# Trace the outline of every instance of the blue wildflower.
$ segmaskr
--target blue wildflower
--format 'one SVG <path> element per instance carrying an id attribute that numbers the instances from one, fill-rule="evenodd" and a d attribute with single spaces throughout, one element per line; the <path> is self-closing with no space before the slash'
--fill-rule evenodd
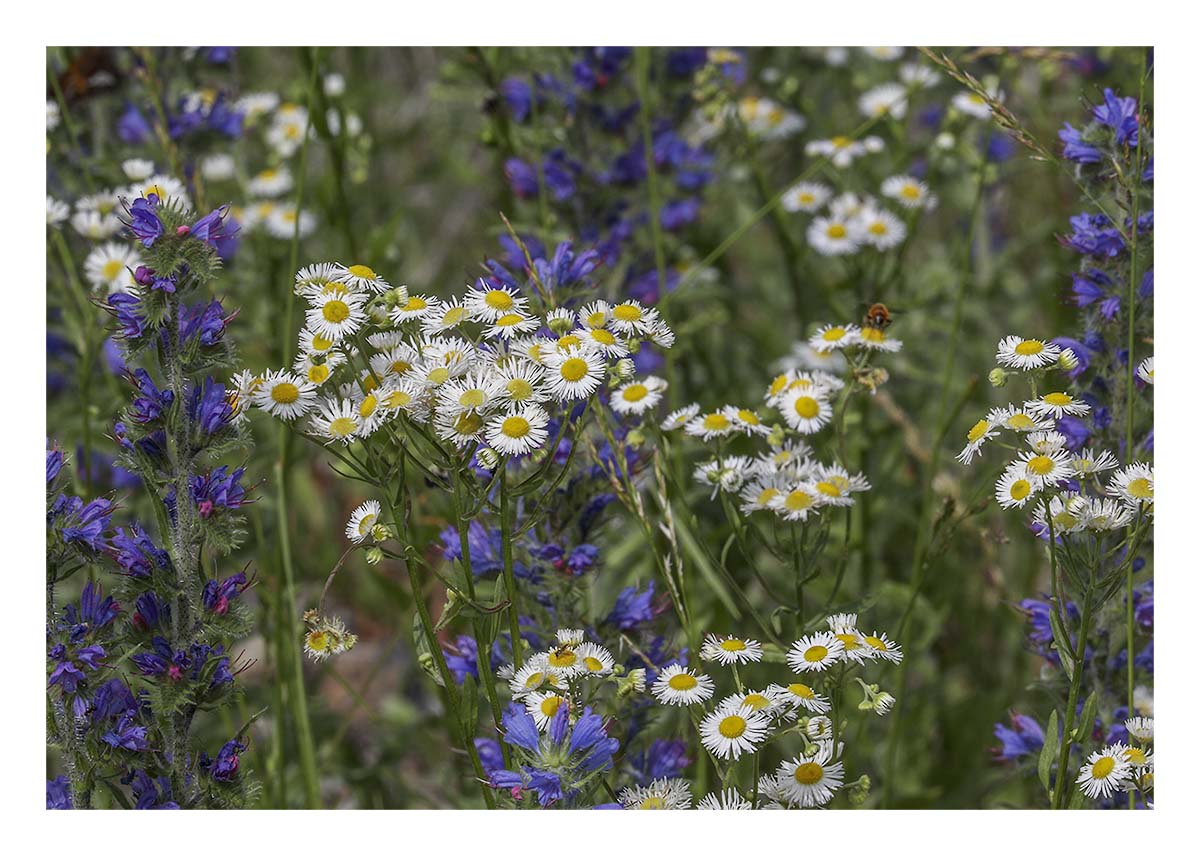
<path id="1" fill-rule="evenodd" d="M 155 569 L 166 569 L 170 567 L 169 553 L 157 546 L 141 526 L 135 522 L 130 525 L 128 535 L 123 527 L 117 527 L 116 534 L 112 537 L 109 553 L 125 574 L 133 577 L 144 578 L 150 576 Z"/>
<path id="2" fill-rule="evenodd" d="M 626 587 L 618 594 L 613 609 L 605 620 L 624 632 L 652 620 L 657 614 L 653 604 L 655 593 L 654 581 L 649 581 L 645 592 L 639 592 L 636 586 Z"/>
<path id="3" fill-rule="evenodd" d="M 130 210 L 130 220 L 127 225 L 131 232 L 146 248 L 151 247 L 164 232 L 164 226 L 155 211 L 159 200 L 157 194 L 150 194 L 149 196 L 135 200 Z"/>
<path id="4" fill-rule="evenodd" d="M 71 799 L 69 782 L 65 776 L 60 776 L 46 782 L 46 810 L 71 810 L 73 807 Z"/>
<path id="5" fill-rule="evenodd" d="M 1001 746 L 992 748 L 993 753 L 999 760 L 1013 761 L 1028 755 L 1033 755 L 1040 752 L 1045 740 L 1044 730 L 1033 718 L 1014 712 L 1010 712 L 1011 729 L 1002 723 L 996 723 L 993 734 L 1000 740 Z"/>
<path id="6" fill-rule="evenodd" d="M 1118 144 L 1136 147 L 1138 140 L 1137 100 L 1131 97 L 1120 97 L 1107 87 L 1104 91 L 1104 103 L 1093 108 L 1093 115 L 1099 123 L 1114 130 Z"/>

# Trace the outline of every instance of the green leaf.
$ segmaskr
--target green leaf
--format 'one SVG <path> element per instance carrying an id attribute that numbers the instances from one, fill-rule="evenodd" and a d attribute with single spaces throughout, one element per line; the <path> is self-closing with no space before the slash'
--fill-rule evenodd
<path id="1" fill-rule="evenodd" d="M 1038 763 L 1038 776 L 1048 795 L 1052 795 L 1050 784 L 1050 776 L 1051 768 L 1057 755 L 1059 747 L 1059 734 L 1057 710 L 1052 710 L 1045 731 L 1045 739 Z"/>
<path id="2" fill-rule="evenodd" d="M 435 664 L 433 653 L 429 646 L 419 611 L 413 615 L 413 643 L 418 655 L 418 662 L 422 670 L 439 686 L 446 686 Z"/>
<path id="3" fill-rule="evenodd" d="M 1069 635 L 1059 619 L 1057 607 L 1052 607 L 1049 611 L 1051 628 L 1055 644 L 1064 667 L 1069 675 L 1074 671 L 1074 657 Z"/>
<path id="4" fill-rule="evenodd" d="M 473 740 L 478 726 L 478 688 L 473 676 L 467 674 L 461 687 L 458 712 L 460 719 L 459 725 L 464 745 L 469 741 Z"/>
<path id="5" fill-rule="evenodd" d="M 1097 694 L 1094 690 L 1086 701 L 1074 731 L 1074 741 L 1082 744 L 1089 740 L 1094 726 L 1098 704 Z"/>

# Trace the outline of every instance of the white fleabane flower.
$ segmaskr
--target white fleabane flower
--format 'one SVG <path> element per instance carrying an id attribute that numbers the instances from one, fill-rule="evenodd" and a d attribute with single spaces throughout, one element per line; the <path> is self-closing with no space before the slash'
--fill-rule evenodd
<path id="1" fill-rule="evenodd" d="M 1054 363 L 1057 359 L 1061 350 L 1059 346 L 1036 339 L 1026 339 L 1011 334 L 1000 341 L 996 355 L 997 362 L 1004 366 L 1024 370 L 1043 368 Z"/>
<path id="2" fill-rule="evenodd" d="M 651 692 L 658 701 L 663 704 L 683 706 L 704 702 L 713 695 L 714 685 L 711 678 L 691 671 L 679 664 L 674 664 L 662 670 L 659 677 L 651 687 Z"/>
<path id="3" fill-rule="evenodd" d="M 1025 402 L 1024 407 L 1030 412 L 1040 416 L 1060 419 L 1065 415 L 1083 416 L 1090 411 L 1090 406 L 1084 402 L 1064 392 L 1050 392 L 1037 399 Z"/>
<path id="4" fill-rule="evenodd" d="M 805 521 L 810 514 L 816 514 L 823 503 L 820 494 L 810 482 L 803 482 L 790 485 L 786 491 L 782 491 L 773 496 L 768 503 L 768 507 L 783 519 L 790 522 Z"/>
<path id="5" fill-rule="evenodd" d="M 1133 507 L 1142 506 L 1153 506 L 1154 498 L 1154 469 L 1148 464 L 1139 461 L 1116 472 L 1107 486 L 1107 493 Z"/>
<path id="6" fill-rule="evenodd" d="M 709 661 L 715 660 L 724 665 L 733 665 L 759 661 L 762 656 L 762 646 L 757 640 L 734 637 L 720 637 L 710 633 L 706 638 L 700 650 L 700 658 Z"/>
<path id="7" fill-rule="evenodd" d="M 293 180 L 290 172 L 286 166 L 264 169 L 251 178 L 246 185 L 247 191 L 251 196 L 273 198 L 287 193 L 293 188 Z"/>
<path id="8" fill-rule="evenodd" d="M 345 399 L 329 398 L 319 404 L 309 423 L 309 432 L 326 444 L 338 442 L 348 446 L 363 427 L 363 421 L 354 402 Z"/>
<path id="9" fill-rule="evenodd" d="M 692 403 L 684 407 L 675 410 L 664 419 L 660 427 L 665 431 L 673 431 L 684 427 L 700 413 L 700 405 L 697 403 Z"/>
<path id="10" fill-rule="evenodd" d="M 130 291 L 135 284 L 133 273 L 143 259 L 133 243 L 106 242 L 92 250 L 84 260 L 84 276 L 94 288 L 110 294 Z"/>
<path id="11" fill-rule="evenodd" d="M 652 781 L 649 785 L 642 787 L 629 787 L 622 790 L 618 795 L 619 802 L 627 809 L 664 810 L 678 810 L 689 809 L 693 803 L 688 782 L 682 779 L 664 777 Z"/>
<path id="12" fill-rule="evenodd" d="M 1125 720 L 1124 725 L 1126 730 L 1133 738 L 1142 743 L 1148 743 L 1153 741 L 1154 737 L 1154 718 L 1138 716 Z"/>
<path id="13" fill-rule="evenodd" d="M 834 749 L 831 741 L 821 741 L 818 751 L 810 757 L 796 758 L 783 763 L 777 774 L 779 788 L 785 801 L 791 805 L 806 808 L 824 805 L 831 801 L 843 782 L 843 764 L 833 760 Z"/>
<path id="14" fill-rule="evenodd" d="M 891 212 L 878 208 L 872 208 L 860 214 L 855 223 L 855 228 L 862 242 L 878 250 L 883 251 L 899 245 L 907 236 L 907 228 L 903 222 Z"/>
<path id="15" fill-rule="evenodd" d="M 795 708 L 814 713 L 827 713 L 831 707 L 829 699 L 819 694 L 807 684 L 796 682 L 786 686 L 776 685 L 769 686 L 767 690 L 775 690 L 781 699 Z"/>
<path id="16" fill-rule="evenodd" d="M 544 355 L 544 362 L 547 367 L 547 381 L 551 394 L 559 401 L 573 401 L 587 398 L 597 390 L 604 375 L 605 365 L 602 355 L 595 351 L 578 347 L 569 347 L 564 350 L 558 350 Z"/>
<path id="17" fill-rule="evenodd" d="M 1029 500 L 1035 496 L 1039 488 L 1039 483 L 1036 477 L 1027 474 L 1025 466 L 1019 462 L 1014 462 L 1005 471 L 996 484 L 995 495 L 997 502 L 1004 508 L 1019 508 L 1024 506 Z"/>
<path id="18" fill-rule="evenodd" d="M 908 88 L 898 83 L 884 83 L 868 90 L 859 97 L 858 106 L 860 113 L 869 118 L 875 118 L 887 115 L 894 119 L 903 119 L 907 113 L 908 103 Z"/>
<path id="19" fill-rule="evenodd" d="M 991 108 L 985 98 L 973 92 L 967 91 L 961 91 L 952 98 L 952 106 L 959 111 L 974 118 L 987 119 L 991 116 Z M 1003 103 L 1005 94 L 999 90 L 997 86 L 993 85 L 985 87 L 985 92 L 994 100 Z"/>
<path id="20" fill-rule="evenodd" d="M 1072 476 L 1069 453 L 1063 450 L 1041 453 L 1033 451 L 1021 453 L 1016 461 L 1012 462 L 1011 468 L 1033 484 L 1036 489 L 1052 486 Z"/>
<path id="21" fill-rule="evenodd" d="M 346 527 L 346 537 L 356 544 L 361 544 L 370 536 L 373 529 L 378 522 L 381 511 L 381 506 L 379 502 L 374 500 L 368 500 L 361 504 L 352 512 Z"/>
<path id="22" fill-rule="evenodd" d="M 510 457 L 518 456 L 542 447 L 548 439 L 547 425 L 550 418 L 539 405 L 531 404 L 510 412 L 493 416 L 487 425 L 486 434 L 488 442 L 497 452 Z"/>
<path id="23" fill-rule="evenodd" d="M 809 338 L 808 343 L 812 348 L 819 352 L 826 352 L 851 347 L 860 340 L 860 328 L 853 324 L 845 324 L 839 325 L 827 324 L 822 326 Z"/>
<path id="24" fill-rule="evenodd" d="M 994 423 L 986 418 L 977 421 L 967 433 L 967 444 L 957 456 L 957 460 L 964 465 L 969 465 L 976 456 L 980 455 L 982 446 L 990 439 L 1000 434 Z"/>
<path id="25" fill-rule="evenodd" d="M 1098 453 L 1091 449 L 1084 449 L 1073 455 L 1071 459 L 1071 465 L 1075 475 L 1082 477 L 1092 476 L 1117 467 L 1119 462 L 1113 453 L 1107 450 L 1102 450 Z"/>
<path id="26" fill-rule="evenodd" d="M 70 214 L 70 206 L 66 203 L 47 195 L 46 200 L 46 214 L 48 226 L 56 226 L 67 220 Z"/>
<path id="27" fill-rule="evenodd" d="M 316 402 L 317 396 L 316 386 L 293 372 L 283 369 L 278 371 L 268 372 L 254 390 L 253 403 L 270 414 L 286 420 L 292 420 L 307 413 Z"/>
<path id="28" fill-rule="evenodd" d="M 792 669 L 799 674 L 812 671 L 823 671 L 841 659 L 844 652 L 844 644 L 832 632 L 818 631 L 795 641 L 787 653 L 787 662 Z"/>
<path id="29" fill-rule="evenodd" d="M 312 308 L 306 310 L 306 326 L 312 331 L 333 342 L 340 342 L 348 336 L 352 335 L 366 323 L 367 317 L 363 309 L 366 300 L 362 294 L 338 289 L 314 297 Z"/>
<path id="30" fill-rule="evenodd" d="M 549 726 L 551 720 L 557 712 L 561 705 L 569 703 L 564 697 L 556 693 L 537 691 L 529 694 L 525 700 L 526 711 L 534 718 L 537 728 L 541 731 L 546 731 Z"/>
<path id="31" fill-rule="evenodd" d="M 1132 773 L 1132 766 L 1126 756 L 1129 747 L 1122 743 L 1115 743 L 1091 754 L 1081 768 L 1076 781 L 1082 792 L 1092 799 L 1106 798 L 1111 796 L 1119 790 Z"/>
<path id="32" fill-rule="evenodd" d="M 629 415 L 638 415 L 654 408 L 659 404 L 667 387 L 667 382 L 655 376 L 650 376 L 621 385 L 612 392 L 610 403 L 612 409 L 618 413 Z"/>
<path id="33" fill-rule="evenodd" d="M 785 420 L 792 429 L 804 434 L 818 433 L 833 417 L 833 407 L 826 397 L 811 389 L 798 388 L 790 391 L 784 395 L 779 409 Z"/>
<path id="34" fill-rule="evenodd" d="M 881 187 L 882 194 L 897 201 L 901 206 L 911 209 L 928 209 L 936 206 L 936 199 L 930 192 L 928 186 L 922 181 L 910 175 L 896 175 L 885 179 Z"/>
<path id="35" fill-rule="evenodd" d="M 743 797 L 734 789 L 728 789 L 718 793 L 708 794 L 699 801 L 696 806 L 696 810 L 751 810 L 753 807 L 749 801 Z"/>
<path id="36" fill-rule="evenodd" d="M 780 204 L 787 212 L 813 212 L 819 210 L 833 195 L 832 189 L 826 185 L 815 182 L 800 182 L 788 189 L 781 198 Z"/>
<path id="37" fill-rule="evenodd" d="M 753 753 L 766 737 L 771 724 L 770 719 L 746 706 L 735 709 L 718 707 L 701 720 L 698 728 L 702 744 L 718 758 L 736 760 L 746 753 Z"/>
<path id="38" fill-rule="evenodd" d="M 1138 365 L 1136 371 L 1137 377 L 1147 384 L 1154 385 L 1154 357 L 1150 356 L 1142 360 Z"/>

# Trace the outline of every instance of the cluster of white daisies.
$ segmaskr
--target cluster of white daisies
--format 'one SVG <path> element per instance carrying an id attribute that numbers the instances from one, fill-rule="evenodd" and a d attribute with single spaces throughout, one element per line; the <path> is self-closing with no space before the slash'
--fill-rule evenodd
<path id="1" fill-rule="evenodd" d="M 1153 515 L 1154 473 L 1152 465 L 1140 461 L 1118 469 L 1118 458 L 1109 450 L 1068 449 L 1068 438 L 1056 429 L 1057 421 L 1065 416 L 1085 416 L 1090 410 L 1089 404 L 1066 392 L 1051 391 L 1020 404 L 994 408 L 967 431 L 967 444 L 957 457 L 964 464 L 970 464 L 985 444 L 1005 431 L 1024 436 L 1025 447 L 1007 466 L 995 485 L 996 500 L 1003 508 L 1022 508 L 1034 502 L 1034 518 L 1044 526 L 1052 526 L 1056 535 L 1118 529 L 1129 525 L 1140 512 Z M 1068 372 L 1079 363 L 1072 350 L 1036 339 L 1009 336 L 1000 341 L 996 354 L 1002 381 L 1011 369 L 1037 378 L 1049 378 L 1054 371 Z M 1138 373 L 1145 383 L 1153 383 L 1153 357 L 1139 365 Z M 1060 491 L 1061 483 L 1078 481 L 1080 490 Z M 1116 470 L 1106 485 L 1099 485 L 1100 475 L 1111 470 Z"/>
<path id="2" fill-rule="evenodd" d="M 430 425 L 437 438 L 461 449 L 481 443 L 498 456 L 520 456 L 546 445 L 553 408 L 568 409 L 586 401 L 609 381 L 628 380 L 612 392 L 613 409 L 637 413 L 656 404 L 667 384 L 655 378 L 632 381 L 633 365 L 628 356 L 649 341 L 666 349 L 675 338 L 656 310 L 631 299 L 614 305 L 598 299 L 575 311 L 559 307 L 539 315 L 530 310 L 530 299 L 511 289 L 481 280 L 463 296 L 446 299 L 408 293 L 404 286 L 392 286 L 367 266 L 321 263 L 299 271 L 295 288 L 308 304 L 295 365 L 256 376 L 244 371 L 235 378 L 234 411 L 242 417 L 250 403 L 287 422 L 303 420 L 304 430 L 322 442 L 347 444 L 375 433 L 401 415 L 411 422 Z"/>
<path id="3" fill-rule="evenodd" d="M 1138 716 L 1125 721 L 1124 725 L 1131 743 L 1117 742 L 1090 754 L 1081 768 L 1076 781 L 1081 791 L 1092 799 L 1108 798 L 1119 792 L 1139 791 L 1146 796 L 1153 789 L 1154 771 L 1154 755 L 1152 747 L 1154 736 L 1154 719 Z"/>
<path id="4" fill-rule="evenodd" d="M 812 448 L 797 435 L 814 435 L 830 423 L 834 415 L 834 395 L 844 387 L 844 380 L 825 370 L 790 368 L 775 377 L 764 394 L 766 405 L 781 414 L 783 424 L 768 424 L 756 410 L 730 405 L 703 414 L 696 403 L 672 412 L 661 425 L 664 430 L 680 429 L 706 442 L 717 442 L 722 452 L 697 466 L 693 478 L 712 489 L 714 499 L 719 491 L 738 495 L 743 514 L 767 510 L 788 521 L 804 521 L 825 506 L 853 506 L 854 494 L 871 489 L 862 474 L 852 474 L 838 463 L 822 463 L 814 458 Z M 846 324 L 821 326 L 807 344 L 812 354 L 832 356 L 839 352 L 860 353 L 874 351 L 896 352 L 903 345 L 878 327 Z M 740 435 L 764 439 L 768 449 L 756 455 L 724 454 L 724 442 Z"/>
<path id="5" fill-rule="evenodd" d="M 78 235 L 95 244 L 85 258 L 83 267 L 84 277 L 93 289 L 105 295 L 131 291 L 134 286 L 133 273 L 143 260 L 134 242 L 111 240 L 124 229 L 125 203 L 153 193 L 163 200 L 170 198 L 185 206 L 190 205 L 186 188 L 178 179 L 157 171 L 151 160 L 131 159 L 123 162 L 122 169 L 131 184 L 121 187 L 102 189 L 79 198 L 72 204 L 47 196 L 47 225 L 58 229 L 67 221 Z"/>
<path id="6" fill-rule="evenodd" d="M 511 665 L 503 666 L 498 674 L 508 680 L 512 698 L 523 703 L 540 731 L 547 731 L 551 720 L 562 705 L 574 710 L 583 706 L 582 682 L 587 679 L 604 679 L 617 673 L 614 655 L 602 646 L 586 639 L 583 629 L 559 629 L 556 634 L 556 644 L 546 650 L 536 653 L 514 672 Z M 634 691 L 640 692 L 645 690 L 645 669 L 634 669 L 624 677 Z"/>
<path id="7" fill-rule="evenodd" d="M 820 254 L 830 256 L 855 254 L 867 246 L 881 252 L 889 250 L 904 241 L 908 233 L 908 225 L 872 195 L 847 192 L 836 196 L 831 186 L 818 182 L 801 182 L 788 189 L 781 199 L 781 205 L 788 211 L 816 214 L 824 209 L 824 213 L 813 217 L 806 230 L 806 239 L 809 245 Z M 927 210 L 936 206 L 936 198 L 924 182 L 910 175 L 892 175 L 881 184 L 881 193 L 909 211 Z M 831 141 L 820 141 L 837 152 L 851 151 L 868 143 L 836 138 Z"/>
<path id="8" fill-rule="evenodd" d="M 763 660 L 763 645 L 754 639 L 709 635 L 700 650 L 700 659 L 733 668 L 739 691 L 719 701 L 697 721 L 701 743 L 715 758 L 735 762 L 744 754 L 757 753 L 767 741 L 790 732 L 802 736 L 804 751 L 761 779 L 758 788 L 761 808 L 825 806 L 842 786 L 841 746 L 834 747 L 830 699 L 805 682 L 773 683 L 760 690 L 743 689 L 736 668 Z M 883 631 L 865 632 L 859 629 L 857 614 L 836 614 L 825 619 L 829 629 L 806 635 L 792 644 L 785 658 L 797 676 L 818 675 L 836 664 L 861 665 L 874 661 L 901 662 L 902 650 Z M 709 702 L 717 687 L 711 677 L 677 663 L 663 669 L 649 691 L 664 705 L 689 706 Z M 690 795 L 685 784 L 663 779 L 645 788 L 628 788 L 620 797 L 627 807 L 690 808 Z M 885 715 L 895 701 L 892 695 L 858 679 L 865 695 L 858 708 Z M 752 802 L 735 793 L 712 795 L 701 808 L 749 808 Z M 663 799 L 670 804 L 658 805 L 656 799 Z"/>

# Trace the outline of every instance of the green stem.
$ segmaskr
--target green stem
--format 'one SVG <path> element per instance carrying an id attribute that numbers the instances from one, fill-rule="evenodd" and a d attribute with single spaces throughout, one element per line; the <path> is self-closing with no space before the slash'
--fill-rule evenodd
<path id="1" fill-rule="evenodd" d="M 1084 658 L 1087 636 L 1092 615 L 1091 592 L 1089 588 L 1084 594 L 1082 613 L 1073 665 L 1072 677 L 1064 721 L 1064 725 L 1057 770 L 1057 778 L 1054 793 L 1054 808 L 1061 809 L 1067 807 L 1069 787 L 1071 779 L 1068 773 L 1068 766 L 1077 706 L 1084 669 Z"/>
<path id="2" fill-rule="evenodd" d="M 511 503 L 509 495 L 507 459 L 501 459 L 500 466 L 502 470 L 500 481 L 500 505 L 503 577 L 509 604 L 508 612 L 514 672 L 522 667 L 522 658 L 520 640 L 518 595 L 513 565 L 513 527 Z"/>

